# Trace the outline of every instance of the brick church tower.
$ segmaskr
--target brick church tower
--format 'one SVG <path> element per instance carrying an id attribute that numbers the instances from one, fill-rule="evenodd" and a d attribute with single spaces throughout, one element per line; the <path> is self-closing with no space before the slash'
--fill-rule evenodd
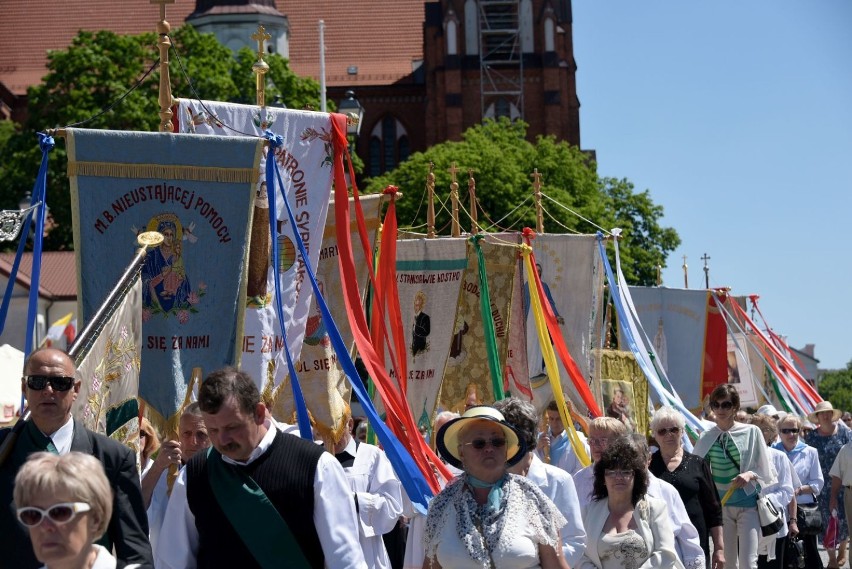
<path id="1" fill-rule="evenodd" d="M 576 89 L 576 65 L 573 52 L 571 0 L 444 0 L 425 4 L 424 58 L 426 89 L 425 142 L 430 145 L 446 140 L 458 140 L 465 129 L 487 118 L 504 116 L 522 119 L 529 124 L 528 137 L 533 140 L 537 135 L 553 135 L 576 146 L 580 146 L 579 105 Z"/>

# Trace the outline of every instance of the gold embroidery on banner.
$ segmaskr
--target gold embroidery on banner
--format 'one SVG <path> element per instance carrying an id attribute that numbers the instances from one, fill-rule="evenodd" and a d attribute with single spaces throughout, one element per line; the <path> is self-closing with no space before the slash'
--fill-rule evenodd
<path id="1" fill-rule="evenodd" d="M 99 177 L 184 180 L 233 183 L 255 183 L 259 176 L 257 168 L 229 168 L 176 165 L 120 163 L 68 161 L 68 176 L 82 176 Z"/>

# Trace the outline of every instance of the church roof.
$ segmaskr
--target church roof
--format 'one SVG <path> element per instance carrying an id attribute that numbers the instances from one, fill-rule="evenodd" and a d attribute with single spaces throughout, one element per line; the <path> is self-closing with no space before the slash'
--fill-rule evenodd
<path id="1" fill-rule="evenodd" d="M 53 300 L 75 300 L 77 296 L 77 285 L 75 255 L 73 251 L 59 251 L 55 252 L 43 252 L 40 276 L 39 296 Z M 33 257 L 31 252 L 25 252 L 22 256 L 16 279 L 17 283 L 29 290 L 31 283 L 32 261 Z M 0 253 L 0 273 L 6 277 L 10 276 L 16 253 Z"/>
<path id="2" fill-rule="evenodd" d="M 379 14 L 375 0 L 351 0 L 347 2 L 262 0 L 223 1 L 199 0 L 198 7 L 217 10 L 238 9 L 251 3 L 264 10 L 275 9 L 288 17 L 290 28 L 290 67 L 299 75 L 319 78 L 319 61 L 318 20 L 325 20 L 327 84 L 331 86 L 385 85 L 394 83 L 413 72 L 412 62 L 422 60 L 424 0 L 397 0 L 382 3 Z M 0 82 L 14 95 L 24 95 L 28 86 L 39 84 L 46 71 L 47 50 L 65 49 L 80 30 L 95 31 L 105 29 L 124 34 L 134 34 L 154 30 L 159 17 L 159 6 L 146 0 L 64 0 L 60 3 L 0 0 Z M 167 19 L 175 28 L 196 10 L 196 0 L 177 0 L 167 6 Z M 350 66 L 357 66 L 357 75 L 348 74 Z"/>

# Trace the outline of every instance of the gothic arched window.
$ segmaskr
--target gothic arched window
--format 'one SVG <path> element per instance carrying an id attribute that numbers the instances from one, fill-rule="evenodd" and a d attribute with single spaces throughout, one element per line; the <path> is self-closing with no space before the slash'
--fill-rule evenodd
<path id="1" fill-rule="evenodd" d="M 390 115 L 385 115 L 374 127 L 371 133 L 369 148 L 369 159 L 368 170 L 370 176 L 376 176 L 395 168 L 410 155 L 410 142 L 405 128 L 400 121 Z"/>

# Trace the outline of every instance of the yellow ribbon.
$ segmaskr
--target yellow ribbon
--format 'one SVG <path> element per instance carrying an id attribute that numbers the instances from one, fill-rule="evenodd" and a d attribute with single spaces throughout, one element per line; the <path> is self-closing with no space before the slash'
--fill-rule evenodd
<path id="1" fill-rule="evenodd" d="M 721 506 L 725 506 L 727 501 L 728 501 L 736 489 L 732 486 L 731 485 L 721 500 Z"/>
<path id="2" fill-rule="evenodd" d="M 559 370 L 556 357 L 547 328 L 538 289 L 535 285 L 535 275 L 530 256 L 531 248 L 525 246 L 521 247 L 525 269 L 530 292 L 530 302 L 534 317 L 536 328 L 546 367 L 548 377 L 559 411 L 563 424 L 566 428 L 571 445 L 580 462 L 584 467 L 589 465 L 591 461 L 575 429 L 564 398 L 560 380 Z"/>

